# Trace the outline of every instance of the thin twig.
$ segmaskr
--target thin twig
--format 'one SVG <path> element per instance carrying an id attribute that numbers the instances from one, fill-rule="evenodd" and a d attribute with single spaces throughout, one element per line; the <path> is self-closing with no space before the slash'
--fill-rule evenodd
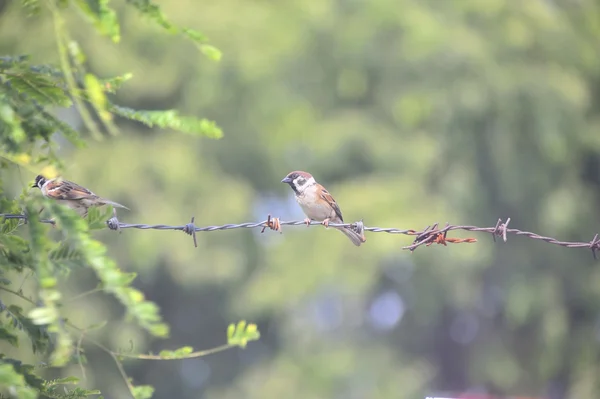
<path id="1" fill-rule="evenodd" d="M 104 291 L 104 289 L 100 287 L 97 287 L 93 289 L 76 295 L 72 297 L 67 299 L 66 302 L 71 302 L 75 300 L 78 300 L 84 297 L 95 293 L 102 292 Z"/>

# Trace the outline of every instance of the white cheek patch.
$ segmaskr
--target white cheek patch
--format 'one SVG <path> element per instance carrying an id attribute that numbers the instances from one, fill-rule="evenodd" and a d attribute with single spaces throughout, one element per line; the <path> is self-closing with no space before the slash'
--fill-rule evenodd
<path id="1" fill-rule="evenodd" d="M 298 176 L 293 182 L 295 187 L 300 191 L 301 191 L 307 187 L 314 185 L 316 182 L 315 180 L 312 176 L 308 179 L 302 176 Z"/>

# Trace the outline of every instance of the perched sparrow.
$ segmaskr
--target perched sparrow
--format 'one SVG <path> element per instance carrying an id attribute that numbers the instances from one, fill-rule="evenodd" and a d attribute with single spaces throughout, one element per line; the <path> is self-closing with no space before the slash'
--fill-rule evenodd
<path id="1" fill-rule="evenodd" d="M 75 210 L 83 217 L 87 216 L 89 208 L 93 206 L 111 205 L 115 207 L 127 209 L 127 207 L 112 201 L 99 197 L 89 190 L 75 183 L 60 178 L 48 179 L 40 175 L 38 175 L 32 188 L 38 187 L 44 196 L 55 200 L 66 205 Z"/>
<path id="2" fill-rule="evenodd" d="M 344 223 L 342 213 L 338 205 L 332 196 L 323 186 L 316 182 L 312 175 L 306 172 L 300 171 L 296 171 L 288 174 L 282 181 L 282 183 L 288 183 L 294 192 L 296 199 L 306 216 L 305 222 L 309 225 L 311 220 L 320 221 L 327 227 L 329 222 L 336 223 Z M 346 235 L 357 247 L 367 240 L 352 229 L 347 227 L 336 228 Z"/>

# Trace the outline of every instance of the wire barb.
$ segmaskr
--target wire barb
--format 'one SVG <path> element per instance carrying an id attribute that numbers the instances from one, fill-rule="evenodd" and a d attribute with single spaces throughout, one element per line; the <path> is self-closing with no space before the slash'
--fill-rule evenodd
<path id="1" fill-rule="evenodd" d="M 194 215 L 191 219 L 191 222 L 185 225 L 183 231 L 185 233 L 192 236 L 195 248 L 197 248 L 196 225 L 195 227 L 194 222 L 195 218 Z"/>
<path id="2" fill-rule="evenodd" d="M 496 236 L 500 236 L 502 237 L 504 242 L 508 241 L 507 240 L 507 227 L 509 223 L 511 220 L 511 218 L 507 218 L 507 221 L 504 223 L 502 223 L 502 219 L 498 219 L 498 221 L 493 231 L 492 232 L 492 236 L 495 243 L 496 241 Z"/>
<path id="3" fill-rule="evenodd" d="M 591 249 L 594 259 L 597 260 L 597 253 L 596 253 L 600 248 L 600 239 L 597 237 L 600 235 L 596 234 L 595 235 L 591 242 L 590 240 L 589 247 Z"/>
<path id="4" fill-rule="evenodd" d="M 113 217 L 107 220 L 106 223 L 109 229 L 119 231 L 117 232 L 121 233 L 120 227 L 120 223 L 117 217 L 117 214 L 116 209 L 113 208 Z"/>
<path id="5" fill-rule="evenodd" d="M 281 225 L 280 222 L 279 218 L 272 218 L 270 214 L 268 214 L 267 220 L 264 224 L 264 226 L 261 231 L 261 234 L 268 228 L 275 231 L 282 233 Z"/>
<path id="6" fill-rule="evenodd" d="M 364 233 L 365 227 L 362 219 L 352 225 L 352 229 L 360 236 L 363 242 L 367 241 L 366 240 L 364 236 Z"/>

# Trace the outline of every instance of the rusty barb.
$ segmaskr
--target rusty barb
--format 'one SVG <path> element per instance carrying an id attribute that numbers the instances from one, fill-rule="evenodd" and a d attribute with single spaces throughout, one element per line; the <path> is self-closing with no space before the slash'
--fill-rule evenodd
<path id="1" fill-rule="evenodd" d="M 449 243 L 455 244 L 464 243 L 477 243 L 477 238 L 463 238 L 447 237 L 448 232 L 456 230 L 490 233 L 495 241 L 498 236 L 506 243 L 508 234 L 526 237 L 569 248 L 586 248 L 592 251 L 593 257 L 597 260 L 597 252 L 600 248 L 600 239 L 597 233 L 590 242 L 580 242 L 560 241 L 554 238 L 540 235 L 535 233 L 507 227 L 511 219 L 507 218 L 505 222 L 500 218 L 494 227 L 481 227 L 466 225 L 452 225 L 448 223 L 442 228 L 438 228 L 438 222 L 421 230 L 373 227 L 366 227 L 361 220 L 354 223 L 329 223 L 328 227 L 344 227 L 353 229 L 363 237 L 364 232 L 396 234 L 415 236 L 413 244 L 401 248 L 412 252 L 422 245 L 429 246 L 433 244 L 447 245 Z M 268 229 L 282 233 L 282 226 L 322 226 L 322 222 L 312 221 L 307 224 L 305 220 L 289 221 L 282 221 L 278 218 L 269 215 L 265 221 L 200 227 L 196 226 L 194 216 L 188 224 L 178 226 L 166 225 L 131 224 L 120 222 L 117 217 L 116 210 L 113 209 L 113 217 L 106 222 L 109 229 L 121 232 L 121 230 L 127 229 L 179 230 L 193 237 L 194 246 L 197 247 L 196 232 L 207 232 L 245 228 L 260 228 L 262 234 Z M 23 214 L 0 214 L 0 220 L 11 219 L 19 219 L 27 221 L 27 216 Z M 42 223 L 55 223 L 51 220 L 41 220 Z"/>

